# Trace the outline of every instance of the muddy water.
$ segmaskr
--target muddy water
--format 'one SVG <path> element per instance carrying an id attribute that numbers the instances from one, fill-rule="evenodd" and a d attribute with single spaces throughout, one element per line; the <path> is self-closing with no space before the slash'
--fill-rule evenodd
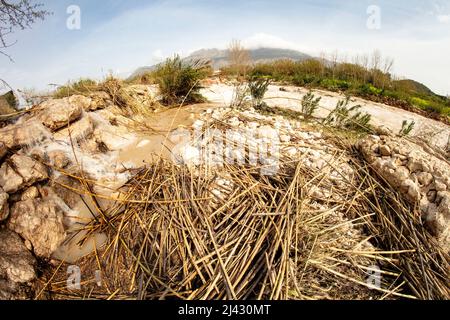
<path id="1" fill-rule="evenodd" d="M 150 129 L 144 134 L 139 134 L 137 139 L 120 151 L 117 161 L 120 163 L 129 164 L 131 163 L 138 167 L 152 162 L 161 158 L 168 160 L 173 160 L 172 150 L 178 142 L 171 137 L 171 132 L 177 129 L 190 128 L 199 117 L 199 115 L 209 109 L 219 108 L 222 105 L 218 104 L 205 103 L 207 104 L 198 104 L 181 108 L 176 108 L 157 113 L 154 117 L 146 118 L 146 126 Z"/>
<path id="2" fill-rule="evenodd" d="M 121 127 L 121 135 L 126 134 L 127 139 L 118 139 L 121 143 L 115 151 L 109 153 L 107 163 L 102 161 L 93 163 L 89 156 L 80 154 L 79 157 L 84 166 L 97 181 L 93 191 L 107 197 L 111 196 L 127 182 L 128 175 L 119 173 L 113 168 L 139 168 L 161 158 L 172 161 L 172 150 L 179 142 L 170 134 L 175 130 L 182 128 L 190 128 L 198 118 L 200 114 L 209 109 L 220 107 L 220 105 L 210 104 L 199 104 L 190 106 L 162 111 L 155 114 L 145 119 L 145 127 L 149 129 L 137 132 Z M 67 231 L 70 236 L 66 241 L 53 255 L 54 259 L 72 263 L 102 247 L 108 240 L 105 234 L 99 233 L 91 235 L 80 246 L 80 242 L 88 233 L 80 230 L 93 219 L 93 213 L 97 212 L 91 199 L 85 196 L 82 201 L 80 200 L 75 207 L 67 210 L 66 219 L 70 227 Z M 96 115 L 96 121 L 102 125 L 102 134 L 116 131 L 115 128 L 111 128 L 101 115 Z M 113 201 L 99 200 L 100 204 L 105 212 L 114 205 Z"/>

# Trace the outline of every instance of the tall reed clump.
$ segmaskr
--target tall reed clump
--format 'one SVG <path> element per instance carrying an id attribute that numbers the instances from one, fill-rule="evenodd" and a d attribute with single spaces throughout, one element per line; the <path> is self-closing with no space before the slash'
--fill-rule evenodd
<path id="1" fill-rule="evenodd" d="M 409 121 L 405 120 L 402 123 L 402 127 L 399 132 L 399 135 L 402 136 L 408 136 L 413 130 L 415 126 L 415 121 L 407 122 Z"/>
<path id="2" fill-rule="evenodd" d="M 316 110 L 318 109 L 320 101 L 321 101 L 321 97 L 315 98 L 315 95 L 311 92 L 313 91 L 309 91 L 303 98 L 301 103 L 302 107 L 302 113 L 304 114 L 305 118 L 311 118 Z"/>
<path id="3" fill-rule="evenodd" d="M 58 99 L 68 97 L 77 94 L 81 95 L 88 94 L 92 93 L 93 91 L 97 91 L 98 87 L 98 83 L 96 81 L 89 79 L 81 79 L 74 82 L 70 82 L 65 85 L 58 87 L 56 91 L 54 92 L 53 96 Z"/>
<path id="4" fill-rule="evenodd" d="M 361 105 L 349 106 L 350 97 L 345 98 L 347 99 L 338 102 L 336 108 L 332 111 L 330 113 L 324 121 L 324 124 L 332 126 L 339 128 L 344 128 L 360 130 L 365 131 L 370 131 L 370 127 L 371 115 L 361 111 L 358 111 L 361 109 Z"/>
<path id="5" fill-rule="evenodd" d="M 177 55 L 172 58 L 167 59 L 166 62 L 157 67 L 153 74 L 155 81 L 159 86 L 163 104 L 170 106 L 177 105 L 183 103 L 195 103 L 204 102 L 205 98 L 199 92 L 202 88 L 200 81 L 204 79 L 209 75 L 211 70 L 209 62 L 201 60 L 197 60 L 189 62 L 185 62 Z"/>
<path id="6" fill-rule="evenodd" d="M 249 90 L 253 100 L 254 107 L 258 107 L 262 105 L 264 97 L 268 89 L 271 82 L 271 80 L 267 78 L 263 77 L 254 77 L 249 80 L 248 84 Z"/>

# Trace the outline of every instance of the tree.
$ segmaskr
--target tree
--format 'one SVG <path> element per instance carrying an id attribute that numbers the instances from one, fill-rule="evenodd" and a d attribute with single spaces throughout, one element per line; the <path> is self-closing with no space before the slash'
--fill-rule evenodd
<path id="1" fill-rule="evenodd" d="M 13 34 L 16 29 L 23 30 L 31 27 L 36 22 L 39 20 L 44 20 L 45 17 L 50 14 L 48 11 L 42 9 L 43 4 L 37 3 L 33 3 L 33 0 L 0 0 L 0 53 L 10 59 L 12 58 L 3 50 L 14 45 L 17 41 L 11 41 L 7 39 L 9 35 Z"/>
<path id="2" fill-rule="evenodd" d="M 43 5 L 39 3 L 33 3 L 33 0 L 0 0 L 0 55 L 2 55 L 13 61 L 11 57 L 4 50 L 15 44 L 18 41 L 14 41 L 7 39 L 17 30 L 23 30 L 31 27 L 36 22 L 39 20 L 44 20 L 46 16 L 50 14 L 48 11 L 42 9 Z M 6 81 L 0 78 L 0 82 L 10 88 Z"/>
<path id="3" fill-rule="evenodd" d="M 244 48 L 239 40 L 232 40 L 228 48 L 228 58 L 230 65 L 239 75 L 243 75 L 245 76 L 248 69 L 251 63 L 251 58 L 250 54 L 248 50 Z"/>

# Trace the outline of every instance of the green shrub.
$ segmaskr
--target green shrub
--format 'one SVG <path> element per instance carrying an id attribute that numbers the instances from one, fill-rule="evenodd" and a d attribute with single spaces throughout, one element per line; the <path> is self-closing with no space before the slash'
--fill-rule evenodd
<path id="1" fill-rule="evenodd" d="M 363 84 L 363 85 L 359 87 L 359 90 L 360 94 L 368 96 L 374 95 L 375 96 L 382 95 L 383 93 L 383 89 L 380 89 L 376 87 L 371 84 Z"/>
<path id="2" fill-rule="evenodd" d="M 153 74 L 156 83 L 159 85 L 162 98 L 162 103 L 166 105 L 175 105 L 183 103 L 193 103 L 204 102 L 205 100 L 199 92 L 202 88 L 200 81 L 206 78 L 210 72 L 210 68 L 208 63 L 199 60 L 187 63 L 182 60 L 179 56 L 174 56 L 176 57 L 167 59 L 165 63 L 159 66 Z"/>
<path id="3" fill-rule="evenodd" d="M 424 99 L 422 99 L 418 97 L 412 97 L 410 100 L 411 104 L 412 104 L 422 109 L 426 109 L 426 108 L 430 107 L 430 102 Z"/>
<path id="4" fill-rule="evenodd" d="M 410 134 L 414 128 L 415 126 L 415 121 L 408 122 L 407 120 L 404 120 L 402 124 L 402 127 L 399 133 L 400 136 L 406 136 Z"/>
<path id="5" fill-rule="evenodd" d="M 321 100 L 321 97 L 320 97 L 316 99 L 312 91 L 310 91 L 303 97 L 302 102 L 302 113 L 304 114 L 305 118 L 310 118 L 318 108 L 319 104 Z"/>
<path id="6" fill-rule="evenodd" d="M 366 131 L 370 128 L 371 115 L 360 111 L 361 105 L 356 105 L 349 108 L 350 97 L 347 97 L 346 100 L 339 101 L 336 107 L 327 117 L 323 122 L 326 126 L 327 125 L 333 126 L 339 128 L 345 128 Z"/>
<path id="7" fill-rule="evenodd" d="M 254 107 L 260 106 L 263 102 L 264 97 L 267 91 L 271 81 L 271 79 L 264 77 L 254 77 L 249 80 L 248 84 L 249 90 L 254 102 Z"/>
<path id="8" fill-rule="evenodd" d="M 97 90 L 98 84 L 96 81 L 89 79 L 81 79 L 73 83 L 69 83 L 63 86 L 61 86 L 57 89 L 53 95 L 56 98 L 61 98 L 68 97 L 73 95 L 78 94 L 82 95 L 91 93 L 92 92 Z"/>
<path id="9" fill-rule="evenodd" d="M 342 90 L 340 91 L 345 91 L 351 88 L 352 84 L 350 82 L 343 80 L 334 79 L 330 79 L 326 78 L 328 79 L 324 79 L 320 82 L 321 86 L 322 86 L 327 89 L 333 91 Z"/>
<path id="10" fill-rule="evenodd" d="M 448 97 L 439 96 L 423 85 L 411 80 L 394 80 L 389 72 L 385 71 L 370 67 L 369 61 L 364 62 L 364 56 L 363 59 L 358 58 L 359 64 L 344 62 L 333 63 L 318 59 L 311 59 L 303 61 L 295 61 L 287 59 L 264 63 L 258 63 L 247 73 L 253 76 L 270 78 L 275 81 L 290 83 L 297 86 L 312 88 L 317 87 L 332 91 L 340 91 L 370 99 L 374 101 L 381 102 L 400 107 L 409 107 L 414 106 L 431 114 L 450 115 L 450 101 Z M 224 73 L 227 74 L 227 68 L 223 68 Z"/>
<path id="11" fill-rule="evenodd" d="M 308 86 L 316 83 L 318 79 L 313 75 L 309 74 L 295 74 L 292 80 L 293 84 L 299 86 Z"/>

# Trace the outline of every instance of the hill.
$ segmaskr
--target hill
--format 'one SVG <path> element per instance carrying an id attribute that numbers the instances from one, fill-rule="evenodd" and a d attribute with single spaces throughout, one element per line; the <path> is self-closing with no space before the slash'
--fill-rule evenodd
<path id="1" fill-rule="evenodd" d="M 249 50 L 253 63 L 271 62 L 276 60 L 287 59 L 298 61 L 304 61 L 313 57 L 299 51 L 287 49 L 275 48 L 259 48 L 257 49 Z M 197 51 L 196 51 L 184 59 L 186 61 L 199 60 L 197 59 L 206 60 L 210 60 L 214 69 L 217 70 L 228 65 L 228 56 L 229 52 L 228 50 L 212 49 L 202 49 Z M 148 66 L 139 68 L 129 77 L 132 78 L 142 75 L 155 69 L 156 65 L 152 66 Z"/>

